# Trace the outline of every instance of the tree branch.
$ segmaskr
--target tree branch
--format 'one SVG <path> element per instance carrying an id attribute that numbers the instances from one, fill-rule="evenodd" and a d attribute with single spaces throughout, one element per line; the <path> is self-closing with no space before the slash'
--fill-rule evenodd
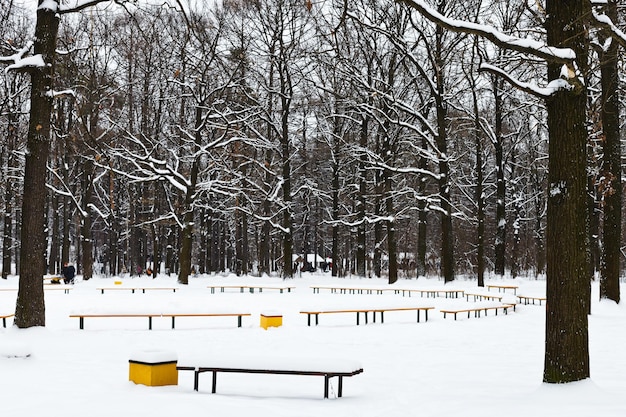
<path id="1" fill-rule="evenodd" d="M 564 64 L 571 66 L 576 57 L 574 51 L 568 48 L 560 48 L 549 46 L 542 42 L 531 39 L 527 39 L 519 38 L 507 35 L 498 31 L 492 27 L 450 18 L 444 16 L 433 9 L 422 0 L 395 0 L 405 4 L 421 13 L 426 18 L 432 22 L 446 29 L 451 31 L 471 34 L 483 37 L 499 47 L 535 56 L 549 62 L 555 62 Z"/>

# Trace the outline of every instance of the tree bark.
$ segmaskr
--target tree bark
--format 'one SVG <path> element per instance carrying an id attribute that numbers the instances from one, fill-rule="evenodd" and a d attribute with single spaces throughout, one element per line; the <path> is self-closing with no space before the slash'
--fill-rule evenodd
<path id="1" fill-rule="evenodd" d="M 31 69 L 30 118 L 28 132 L 22 210 L 20 265 L 20 278 L 14 322 L 17 327 L 22 328 L 45 326 L 45 307 L 43 287 L 43 276 L 45 269 L 45 260 L 46 244 L 44 220 L 45 216 L 47 163 L 50 150 L 50 132 L 55 51 L 59 22 L 57 11 L 47 7 L 38 7 L 34 41 L 34 54 L 41 54 L 45 66 Z M 39 6 L 45 1 L 39 0 Z"/>
<path id="2" fill-rule="evenodd" d="M 600 288 L 600 298 L 620 302 L 620 287 L 619 283 L 620 265 L 621 225 L 622 219 L 621 208 L 622 200 L 620 124 L 619 118 L 620 114 L 618 64 L 618 44 L 614 40 L 605 52 L 601 53 L 600 60 L 602 95 L 602 108 L 601 113 L 604 136 L 603 149 L 603 165 L 602 174 L 604 178 L 603 190 L 603 248 L 601 265 Z M 606 13 L 615 23 L 618 19 L 617 4 L 616 0 L 609 0 L 606 9 Z"/>
<path id="3" fill-rule="evenodd" d="M 570 79 L 573 89 L 569 91 L 561 90 L 547 100 L 549 139 L 549 181 L 547 221 L 547 293 L 544 383 L 565 383 L 589 378 L 588 318 L 590 295 L 587 191 L 586 155 L 587 137 L 586 126 L 586 88 L 580 79 Z M 578 68 L 582 73 L 586 73 L 588 43 L 583 18 L 589 13 L 587 1 L 546 0 L 546 25 L 548 46 L 569 47 L 576 53 Z M 562 63 L 548 62 L 548 80 L 554 80 L 560 78 Z"/>

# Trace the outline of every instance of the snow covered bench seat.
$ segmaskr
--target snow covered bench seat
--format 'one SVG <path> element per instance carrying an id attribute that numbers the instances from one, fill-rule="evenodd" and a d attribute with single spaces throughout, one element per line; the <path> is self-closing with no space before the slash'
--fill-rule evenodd
<path id="1" fill-rule="evenodd" d="M 133 293 L 136 291 L 140 291 L 144 294 L 146 291 L 157 290 L 163 290 L 176 292 L 178 288 L 174 287 L 135 287 L 117 286 L 115 287 L 98 287 L 97 290 L 101 291 L 101 294 L 104 294 L 104 291 L 129 290 Z"/>
<path id="2" fill-rule="evenodd" d="M 546 301 L 547 299 L 546 297 L 534 296 L 517 295 L 517 297 L 520 303 L 529 304 L 531 301 L 533 305 L 534 303 L 535 305 L 535 301 L 538 301 L 539 305 L 542 305 L 542 302 Z"/>
<path id="3" fill-rule="evenodd" d="M 173 330 L 175 327 L 175 317 L 237 317 L 238 321 L 238 327 L 242 327 L 242 316 L 251 316 L 250 312 L 154 312 L 152 313 L 146 312 L 75 312 L 68 317 L 73 318 L 79 318 L 79 328 L 84 330 L 84 318 L 118 318 L 141 317 L 148 318 L 148 326 L 149 330 L 152 330 L 152 317 L 170 317 Z"/>
<path id="4" fill-rule="evenodd" d="M 4 314 L 0 315 L 0 318 L 2 318 L 3 327 L 6 328 L 6 319 L 9 318 L 14 317 L 14 313 L 9 313 L 11 314 Z"/>
<path id="5" fill-rule="evenodd" d="M 268 285 L 211 285 L 206 287 L 211 290 L 211 294 L 215 293 L 216 289 L 220 289 L 220 292 L 225 292 L 226 289 L 238 289 L 242 293 L 246 290 L 253 294 L 256 288 L 260 294 L 264 290 L 277 290 L 281 293 L 285 292 L 291 292 L 291 290 L 295 288 L 294 286 Z"/>
<path id="6" fill-rule="evenodd" d="M 199 391 L 199 377 L 201 373 L 212 372 L 212 385 L 211 392 L 216 394 L 217 373 L 224 373 L 275 374 L 286 375 L 324 376 L 324 398 L 329 398 L 329 378 L 338 377 L 337 397 L 343 397 L 343 377 L 350 377 L 364 372 L 362 367 L 357 361 L 325 358 L 270 358 L 266 357 L 254 358 L 244 358 L 189 360 L 179 360 L 177 368 L 180 371 L 194 371 L 194 390 Z"/>
<path id="7" fill-rule="evenodd" d="M 420 322 L 420 311 L 425 311 L 425 321 L 428 321 L 428 311 L 435 308 L 428 306 L 429 307 L 421 306 L 419 307 L 409 307 L 367 308 L 343 309 L 312 310 L 300 311 L 300 314 L 306 314 L 308 326 L 311 326 L 311 316 L 315 316 L 315 325 L 319 325 L 319 315 L 322 314 L 351 313 L 356 313 L 356 324 L 360 325 L 360 314 L 363 313 L 365 318 L 365 324 L 368 324 L 368 313 L 371 312 L 373 316 L 373 322 L 376 323 L 376 313 L 380 313 L 380 319 L 381 323 L 384 323 L 384 313 L 391 311 L 417 311 L 417 322 Z"/>
<path id="8" fill-rule="evenodd" d="M 508 309 L 511 308 L 515 311 L 515 304 L 502 304 L 498 305 L 490 305 L 476 306 L 464 308 L 456 309 L 443 309 L 439 310 L 443 313 L 443 317 L 446 318 L 447 314 L 453 314 L 456 321 L 457 317 L 457 313 L 468 313 L 468 318 L 470 318 L 472 312 L 474 313 L 474 317 L 480 318 L 481 312 L 484 312 L 486 317 L 489 310 L 494 310 L 497 316 L 498 309 L 502 309 L 505 314 L 508 314 Z"/>

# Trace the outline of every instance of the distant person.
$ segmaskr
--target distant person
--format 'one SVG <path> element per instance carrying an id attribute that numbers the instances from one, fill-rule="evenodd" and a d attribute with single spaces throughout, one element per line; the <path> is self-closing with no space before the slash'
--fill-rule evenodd
<path id="1" fill-rule="evenodd" d="M 62 273 L 64 278 L 64 283 L 67 284 L 74 284 L 74 279 L 76 271 L 74 266 L 69 264 L 68 262 L 65 262 L 62 269 Z"/>

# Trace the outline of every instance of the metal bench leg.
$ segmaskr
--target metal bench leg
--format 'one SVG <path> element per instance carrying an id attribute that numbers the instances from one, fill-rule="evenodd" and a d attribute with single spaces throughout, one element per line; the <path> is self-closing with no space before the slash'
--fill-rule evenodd
<path id="1" fill-rule="evenodd" d="M 343 376 L 339 375 L 341 376 L 338 376 L 339 380 L 338 385 L 338 397 L 342 397 L 343 381 Z"/>
<path id="2" fill-rule="evenodd" d="M 315 322 L 316 326 L 318 325 L 319 321 L 319 314 L 316 313 L 315 316 Z"/>
<path id="3" fill-rule="evenodd" d="M 84 317 L 79 317 L 79 329 L 83 330 L 84 328 Z"/>
<path id="4" fill-rule="evenodd" d="M 242 327 L 242 317 L 240 314 L 238 317 L 238 327 Z"/>
<path id="5" fill-rule="evenodd" d="M 329 376 L 330 375 L 326 374 L 324 376 L 324 397 L 325 399 L 328 398 L 329 388 Z"/>
<path id="6" fill-rule="evenodd" d="M 216 393 L 216 383 L 217 371 L 214 370 L 213 372 L 212 379 L 212 393 Z"/>
<path id="7" fill-rule="evenodd" d="M 3 327 L 6 328 L 6 319 L 4 316 L 2 320 L 3 320 Z"/>
<path id="8" fill-rule="evenodd" d="M 196 369 L 194 372 L 194 390 L 197 391 L 198 391 L 199 381 L 199 374 L 200 372 Z"/>
<path id="9" fill-rule="evenodd" d="M 171 320 L 172 324 L 172 329 L 176 328 L 175 327 L 175 316 L 172 316 Z"/>
<path id="10" fill-rule="evenodd" d="M 150 316 L 148 317 L 149 325 L 149 330 L 152 330 L 152 316 Z"/>

